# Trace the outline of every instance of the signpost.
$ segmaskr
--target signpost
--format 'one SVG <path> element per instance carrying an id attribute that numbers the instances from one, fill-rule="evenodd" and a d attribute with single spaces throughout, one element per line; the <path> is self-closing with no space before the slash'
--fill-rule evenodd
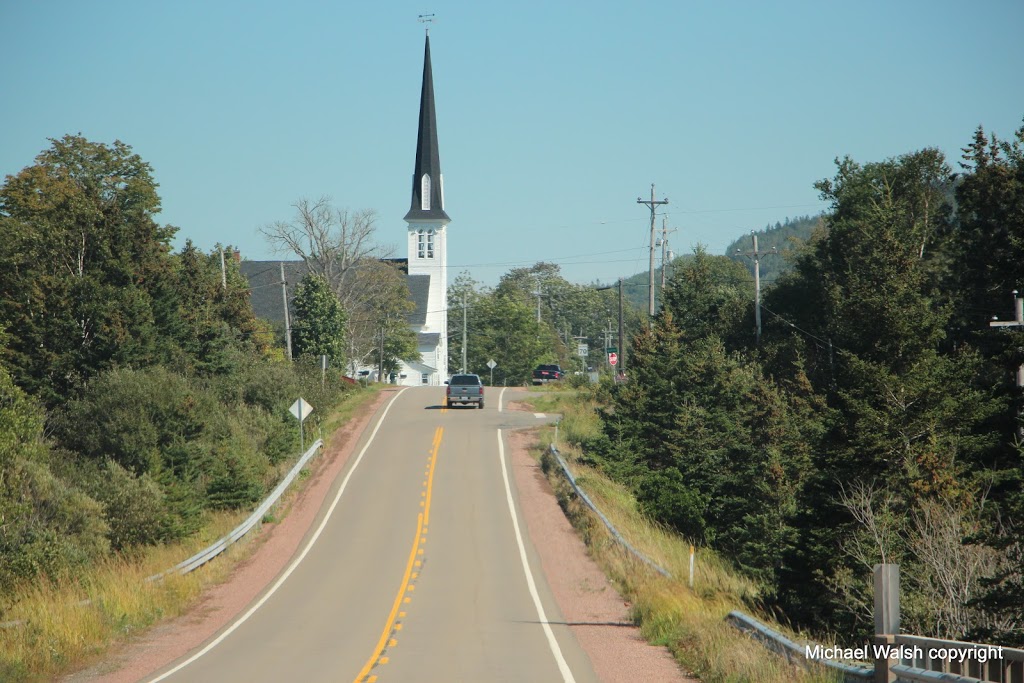
<path id="1" fill-rule="evenodd" d="M 303 423 L 305 418 L 313 412 L 313 407 L 300 397 L 292 405 L 289 410 L 299 421 L 300 431 L 300 452 L 304 450 L 304 440 Z"/>
<path id="2" fill-rule="evenodd" d="M 492 386 L 494 385 L 493 378 L 493 370 L 498 364 L 492 359 L 487 362 L 487 366 L 490 370 L 490 385 Z"/>

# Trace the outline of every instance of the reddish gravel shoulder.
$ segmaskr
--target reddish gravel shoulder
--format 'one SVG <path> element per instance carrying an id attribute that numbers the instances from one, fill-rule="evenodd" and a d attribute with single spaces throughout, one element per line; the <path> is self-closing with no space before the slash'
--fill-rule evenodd
<path id="1" fill-rule="evenodd" d="M 581 646 L 587 654 L 598 677 L 607 683 L 640 681 L 662 683 L 698 681 L 682 672 L 667 648 L 649 645 L 629 619 L 628 605 L 589 555 L 584 544 L 564 515 L 538 462 L 527 451 L 536 439 L 528 432 L 508 432 L 512 468 L 518 489 L 520 508 L 526 521 L 529 535 L 541 559 L 543 571 L 561 611 Z"/>

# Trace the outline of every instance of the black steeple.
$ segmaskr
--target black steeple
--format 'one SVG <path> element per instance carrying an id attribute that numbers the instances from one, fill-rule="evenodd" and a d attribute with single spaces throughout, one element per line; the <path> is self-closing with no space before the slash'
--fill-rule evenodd
<path id="1" fill-rule="evenodd" d="M 410 221 L 429 219 L 450 221 L 449 216 L 445 213 L 442 202 L 441 173 L 439 156 L 430 53 L 429 34 L 426 38 L 415 167 L 413 176 L 411 208 L 403 220 Z"/>

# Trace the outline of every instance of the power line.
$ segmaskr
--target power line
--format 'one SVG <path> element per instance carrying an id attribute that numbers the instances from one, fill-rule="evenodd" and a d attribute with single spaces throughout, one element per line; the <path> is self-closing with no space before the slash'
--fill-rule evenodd
<path id="1" fill-rule="evenodd" d="M 807 336 L 820 342 L 828 348 L 832 348 L 832 343 L 813 334 L 801 328 L 784 317 L 768 308 L 767 306 L 762 303 L 761 308 L 783 322 Z"/>

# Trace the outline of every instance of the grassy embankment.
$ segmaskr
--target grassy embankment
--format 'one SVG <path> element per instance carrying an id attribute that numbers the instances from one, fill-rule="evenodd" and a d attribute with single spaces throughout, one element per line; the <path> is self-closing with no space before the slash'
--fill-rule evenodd
<path id="1" fill-rule="evenodd" d="M 97 659 L 113 645 L 130 639 L 161 620 L 180 616 L 196 603 L 205 589 L 226 579 L 239 561 L 247 557 L 254 547 L 250 538 L 242 540 L 206 566 L 185 576 L 171 575 L 161 581 L 147 583 L 146 578 L 164 571 L 225 535 L 252 512 L 246 511 L 211 514 L 201 532 L 183 542 L 137 549 L 131 557 L 122 557 L 93 566 L 80 575 L 57 582 L 41 582 L 24 586 L 18 591 L 13 606 L 4 612 L 4 620 L 23 621 L 23 625 L 0 628 L 0 681 L 26 681 L 47 680 Z M 337 409 L 324 419 L 321 428 L 325 438 L 349 420 L 358 408 L 374 398 L 377 390 L 373 389 L 349 393 Z M 264 519 L 269 522 L 279 520 L 287 511 L 298 488 L 294 485 Z M 295 463 L 293 459 L 280 466 L 282 476 Z M 307 438 L 307 444 L 320 435 L 316 433 Z"/>
<path id="2" fill-rule="evenodd" d="M 724 621 L 731 610 L 742 610 L 800 642 L 791 631 L 752 610 L 760 589 L 710 549 L 697 549 L 693 590 L 688 587 L 690 541 L 652 522 L 641 513 L 634 497 L 624 486 L 576 460 L 582 454 L 577 444 L 601 429 L 595 402 L 583 392 L 543 390 L 531 395 L 529 401 L 535 410 L 563 414 L 558 428 L 557 447 L 571 467 L 579 485 L 616 528 L 636 548 L 664 568 L 675 578 L 666 579 L 627 553 L 605 529 L 601 521 L 572 492 L 554 459 L 546 451 L 556 434 L 553 428 L 542 430 L 534 456 L 540 460 L 567 516 L 584 540 L 592 556 L 632 606 L 632 617 L 648 642 L 667 646 L 682 666 L 704 682 L 813 683 L 838 680 L 824 669 L 810 671 L 792 666 Z"/>

